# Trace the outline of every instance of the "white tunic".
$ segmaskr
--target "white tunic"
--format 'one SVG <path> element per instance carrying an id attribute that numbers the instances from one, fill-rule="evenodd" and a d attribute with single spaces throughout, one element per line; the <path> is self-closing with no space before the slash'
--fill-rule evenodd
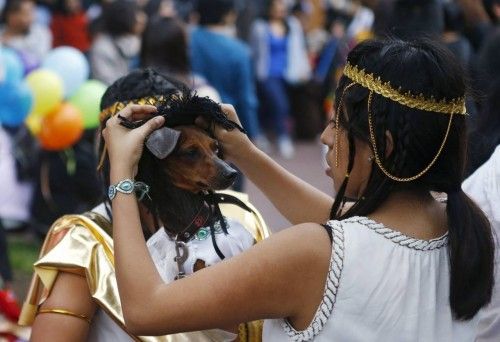
<path id="1" fill-rule="evenodd" d="M 163 229 L 159 229 L 147 242 L 148 249 L 160 275 L 165 282 L 169 283 L 173 281 L 178 272 L 177 265 L 174 260 L 175 254 L 175 243 L 171 240 Z M 227 218 L 228 234 L 220 233 L 216 234 L 216 240 L 219 248 L 226 258 L 235 256 L 250 248 L 254 243 L 254 238 L 239 221 Z M 102 310 L 98 308 L 91 324 L 88 341 L 99 342 L 118 341 L 123 342 L 134 341 Z M 209 266 L 221 261 L 214 249 L 210 235 L 206 235 L 202 240 L 203 235 L 198 234 L 199 239 L 194 239 L 186 243 L 189 251 L 188 257 L 184 264 L 186 274 L 191 274 L 195 263 L 198 259 L 203 261 Z M 236 340 L 237 335 L 220 329 L 204 330 L 202 340 L 199 333 L 183 333 L 185 341 L 205 341 L 227 342 Z M 104 205 L 100 205 L 92 211 L 108 217 Z"/>
<path id="2" fill-rule="evenodd" d="M 296 331 L 285 319 L 267 320 L 264 324 L 264 341 L 358 341 L 382 341 L 386 342 L 423 341 L 473 341 L 478 315 L 472 320 L 464 322 L 453 320 L 449 302 L 449 266 L 447 242 L 447 235 L 429 241 L 413 239 L 365 217 L 354 217 L 341 221 L 330 221 L 334 239 L 329 272 L 323 300 L 308 328 L 302 331 Z"/>
<path id="3" fill-rule="evenodd" d="M 177 264 L 173 260 L 176 255 L 175 246 L 175 242 L 169 238 L 164 229 L 160 229 L 147 241 L 147 245 L 152 258 L 164 282 L 169 283 L 173 281 L 178 272 Z M 254 242 L 253 236 L 248 231 L 240 222 L 232 219 L 227 219 L 228 227 L 228 234 L 226 235 L 220 231 L 216 235 L 217 246 L 227 259 L 239 254 L 252 246 Z M 202 228 L 207 234 L 204 239 L 196 238 L 187 242 L 187 247 L 189 252 L 187 260 L 183 263 L 186 274 L 192 274 L 194 266 L 197 260 L 202 260 L 207 267 L 212 265 L 221 261 L 214 248 L 208 227 Z"/>

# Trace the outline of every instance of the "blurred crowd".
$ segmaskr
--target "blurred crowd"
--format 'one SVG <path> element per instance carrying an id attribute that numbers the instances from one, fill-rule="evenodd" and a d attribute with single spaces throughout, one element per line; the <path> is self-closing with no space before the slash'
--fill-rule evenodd
<path id="1" fill-rule="evenodd" d="M 108 85 L 135 68 L 150 67 L 184 82 L 200 95 L 234 105 L 249 136 L 262 150 L 293 159 L 295 152 L 294 142 L 300 139 L 315 139 L 334 109 L 334 91 L 348 52 L 356 43 L 367 38 L 388 36 L 408 39 L 424 36 L 441 41 L 459 58 L 471 79 L 471 89 L 468 101 L 470 124 L 469 174 L 486 161 L 500 142 L 500 116 L 497 110 L 500 104 L 500 0 L 297 0 L 38 0 L 0 0 L 1 17 L 0 44 L 14 49 L 22 55 L 25 63 L 38 64 L 50 50 L 59 46 L 71 46 L 83 52 L 90 63 L 91 77 Z M 95 132 L 87 130 L 81 140 L 72 147 L 63 151 L 43 151 L 25 128 L 1 127 L 0 132 L 0 173 L 2 177 L 2 189 L 0 193 L 0 262 L 1 278 L 8 284 L 12 277 L 5 254 L 5 230 L 31 227 L 42 236 L 54 220 L 63 214 L 85 211 L 100 201 L 105 191 L 96 175 Z"/>

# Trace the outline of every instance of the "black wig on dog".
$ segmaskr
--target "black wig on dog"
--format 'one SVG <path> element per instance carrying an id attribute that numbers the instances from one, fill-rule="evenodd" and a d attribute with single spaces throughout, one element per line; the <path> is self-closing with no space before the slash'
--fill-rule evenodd
<path id="1" fill-rule="evenodd" d="M 101 101 L 101 110 L 113 105 L 114 103 L 137 99 L 144 97 L 161 95 L 165 98 L 157 105 L 158 110 L 156 114 L 166 117 L 165 126 L 172 127 L 183 125 L 193 125 L 198 117 L 202 117 L 210 125 L 207 134 L 213 136 L 214 125 L 219 125 L 229 130 L 236 128 L 243 132 L 243 128 L 228 119 L 219 105 L 210 99 L 196 96 L 187 86 L 175 80 L 162 75 L 150 68 L 142 70 L 137 70 L 118 80 L 108 88 Z M 174 185 L 161 167 L 161 161 L 145 148 L 139 164 L 136 180 L 144 182 L 150 186 L 149 196 L 145 196 L 142 202 L 148 209 L 155 219 L 156 223 L 155 231 L 159 228 L 159 220 L 163 223 L 167 232 L 172 236 L 182 233 L 203 206 L 208 206 L 212 214 L 207 224 L 213 228 L 215 221 L 220 221 L 223 229 L 227 234 L 227 229 L 218 205 L 218 198 L 213 192 L 201 193 L 193 193 L 179 188 Z M 106 160 L 102 168 L 106 189 L 109 185 L 109 160 Z M 122 118 L 122 124 L 132 129 L 141 125 L 146 121 L 132 122 Z M 104 143 L 101 137 L 100 152 L 104 151 Z M 217 253 L 221 256 L 214 239 L 212 239 Z M 105 122 L 101 122 L 101 129 L 105 127 Z M 148 232 L 144 230 L 146 237 L 148 237 Z"/>

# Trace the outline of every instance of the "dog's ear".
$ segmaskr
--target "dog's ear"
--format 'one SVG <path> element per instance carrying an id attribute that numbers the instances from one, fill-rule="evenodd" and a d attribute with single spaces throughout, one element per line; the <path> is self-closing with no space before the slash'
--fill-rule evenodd
<path id="1" fill-rule="evenodd" d="M 168 127 L 163 127 L 153 132 L 146 140 L 145 144 L 147 148 L 156 158 L 160 159 L 164 159 L 173 152 L 178 142 L 181 132 Z"/>

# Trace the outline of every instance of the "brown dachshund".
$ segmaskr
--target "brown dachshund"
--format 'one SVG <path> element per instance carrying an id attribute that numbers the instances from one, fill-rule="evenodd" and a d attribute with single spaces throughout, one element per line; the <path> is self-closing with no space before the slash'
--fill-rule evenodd
<path id="1" fill-rule="evenodd" d="M 195 126 L 179 126 L 174 129 L 165 127 L 154 133 L 148 140 L 146 144 L 149 149 L 162 161 L 160 163 L 169 177 L 172 184 L 182 189 L 195 193 L 205 190 L 220 190 L 229 187 L 234 181 L 237 175 L 235 170 L 219 157 L 219 151 L 218 142 L 212 138 L 203 130 Z"/>

